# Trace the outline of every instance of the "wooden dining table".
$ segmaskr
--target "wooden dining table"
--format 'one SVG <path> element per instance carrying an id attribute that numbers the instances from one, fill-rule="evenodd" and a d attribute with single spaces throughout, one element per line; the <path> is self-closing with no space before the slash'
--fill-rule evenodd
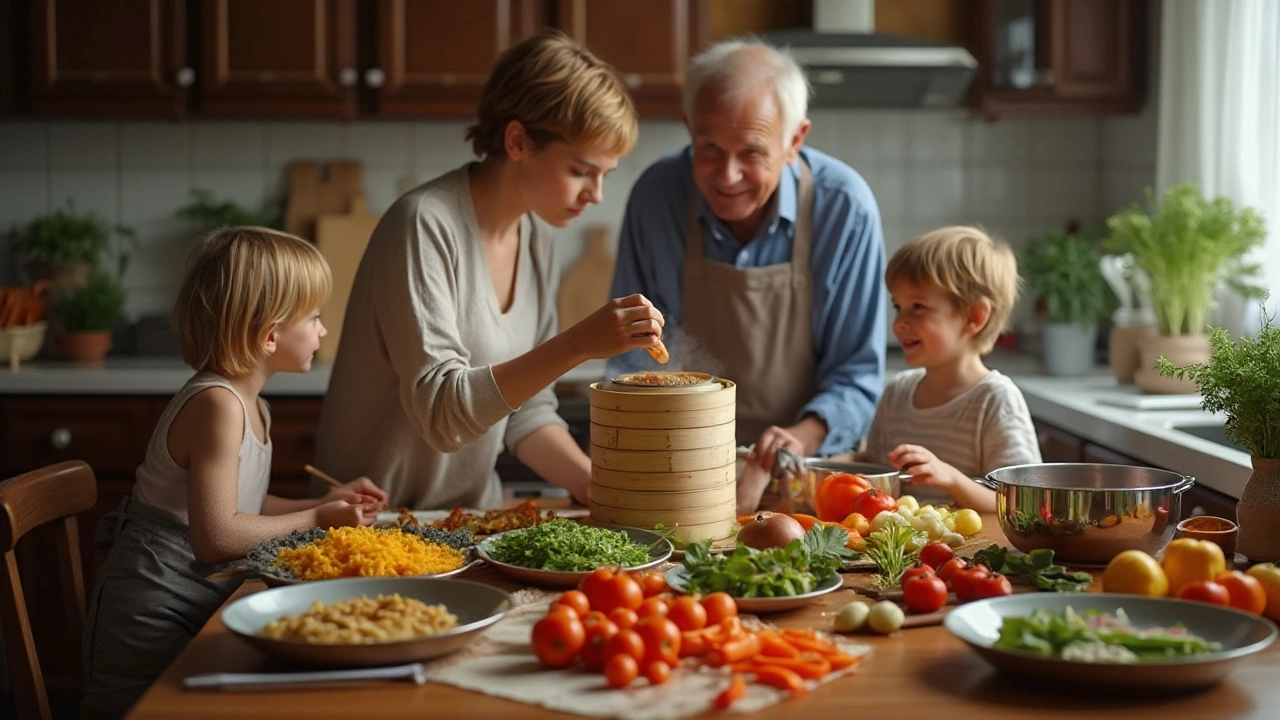
<path id="1" fill-rule="evenodd" d="M 872 653 L 854 673 L 745 717 L 873 718 L 928 717 L 940 720 L 984 720 L 1006 718 L 1158 718 L 1162 720 L 1203 720 L 1207 718 L 1280 718 L 1280 642 L 1246 659 L 1222 682 L 1211 688 L 1190 692 L 1104 690 L 1066 682 L 1034 681 L 998 672 L 940 624 L 901 630 L 887 636 L 860 634 L 855 638 L 872 646 Z M 217 613 L 127 716 L 136 720 L 247 717 L 419 719 L 425 717 L 539 719 L 571 715 L 432 682 L 419 686 L 406 682 L 250 692 L 183 690 L 182 681 L 188 676 L 210 673 L 297 670 L 280 665 L 229 632 Z M 795 611 L 769 615 L 764 619 L 780 627 L 831 629 L 836 610 L 857 596 L 848 586 Z M 512 591 L 524 587 L 482 564 L 459 576 Z M 981 537 L 1006 544 L 993 514 L 984 514 Z M 245 583 L 227 603 L 265 588 L 257 580 Z M 720 715 L 714 710 L 699 717 Z"/>

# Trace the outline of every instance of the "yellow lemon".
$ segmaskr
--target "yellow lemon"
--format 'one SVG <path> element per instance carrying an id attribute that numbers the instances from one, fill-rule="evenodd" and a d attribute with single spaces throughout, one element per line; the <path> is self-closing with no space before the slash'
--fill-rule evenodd
<path id="1" fill-rule="evenodd" d="M 1127 550 L 1115 556 L 1106 567 L 1102 579 L 1104 592 L 1143 595 L 1155 597 L 1165 597 L 1169 590 L 1169 583 L 1166 575 L 1160 564 L 1151 556 L 1139 550 Z"/>

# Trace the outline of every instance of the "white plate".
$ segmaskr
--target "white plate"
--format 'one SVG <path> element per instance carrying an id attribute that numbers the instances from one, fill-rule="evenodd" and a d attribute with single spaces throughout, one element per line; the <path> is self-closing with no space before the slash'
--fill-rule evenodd
<path id="1" fill-rule="evenodd" d="M 819 583 L 813 591 L 795 596 L 777 597 L 734 598 L 739 611 L 749 613 L 765 613 L 786 611 L 805 606 L 819 597 L 842 587 L 844 580 L 840 573 L 835 573 Z M 682 564 L 669 569 L 665 576 L 669 587 L 681 593 L 688 592 L 687 580 L 689 576 L 686 569 Z"/>
<path id="2" fill-rule="evenodd" d="M 574 588 L 590 571 L 558 571 L 529 568 L 498 561 L 491 557 L 488 551 L 496 539 L 508 535 L 523 532 L 528 529 L 521 529 L 493 535 L 478 543 L 476 549 L 479 556 L 504 574 L 518 581 L 534 585 L 559 588 Z M 643 564 L 625 568 L 629 570 L 641 570 L 653 567 L 668 560 L 672 553 L 672 545 L 667 539 L 653 532 L 637 528 L 607 525 L 600 524 L 591 526 L 625 532 L 635 543 L 650 547 L 650 559 Z"/>
<path id="3" fill-rule="evenodd" d="M 222 611 L 221 620 L 228 630 L 268 655 L 304 664 L 333 667 L 361 667 L 403 664 L 429 659 L 450 653 L 470 643 L 474 636 L 498 621 L 513 606 L 507 593 L 487 585 L 469 581 L 429 578 L 350 578 L 307 583 L 270 589 L 241 598 Z M 304 613 L 316 599 L 327 604 L 366 596 L 370 598 L 395 593 L 430 604 L 442 604 L 458 618 L 458 627 L 427 637 L 391 643 L 349 644 L 320 644 L 269 639 L 256 635 L 266 624 L 283 616 Z"/>
<path id="4" fill-rule="evenodd" d="M 1219 682 L 1240 660 L 1269 646 L 1277 636 L 1276 626 L 1258 616 L 1238 610 L 1200 602 L 1119 594 L 1091 593 L 1082 594 L 1028 593 L 967 603 L 952 610 L 945 619 L 945 627 L 1000 670 L 1060 682 L 1073 682 L 1082 687 L 1105 685 L 1109 686 L 1174 689 L 1203 687 Z M 1221 644 L 1221 650 L 1204 654 L 1126 664 L 1084 662 L 1042 657 L 1031 653 L 994 648 L 1004 617 L 1029 616 L 1037 608 L 1062 613 L 1068 605 L 1078 612 L 1092 609 L 1112 613 L 1121 608 L 1136 627 L 1171 626 L 1181 622 L 1193 634 Z"/>
<path id="5" fill-rule="evenodd" d="M 268 587 L 278 587 L 318 582 L 335 579 L 348 579 L 346 578 L 328 578 L 320 580 L 302 580 L 295 578 L 288 578 L 265 572 L 257 574 Z M 424 578 L 434 578 L 438 579 L 452 577 L 462 573 L 480 562 L 474 550 L 467 550 L 463 552 L 468 558 L 462 566 L 454 570 L 433 574 L 427 574 L 405 577 Z"/>
<path id="6" fill-rule="evenodd" d="M 558 518 L 577 519 L 589 517 L 590 512 L 588 508 L 577 507 L 573 508 L 540 508 L 541 511 L 552 510 Z M 452 513 L 448 510 L 426 510 L 422 511 L 412 511 L 412 515 L 422 524 L 434 522 L 445 519 Z M 384 511 L 377 514 L 376 523 L 393 523 L 398 521 L 399 512 Z M 464 509 L 468 514 L 482 515 L 486 511 L 474 509 Z"/>

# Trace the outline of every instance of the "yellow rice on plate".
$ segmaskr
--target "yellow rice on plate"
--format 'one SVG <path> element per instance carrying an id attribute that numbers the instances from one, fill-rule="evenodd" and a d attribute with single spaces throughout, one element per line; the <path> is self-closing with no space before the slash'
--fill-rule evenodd
<path id="1" fill-rule="evenodd" d="M 281 548 L 275 563 L 289 570 L 300 580 L 317 580 L 346 577 L 411 576 L 443 573 L 461 568 L 467 560 L 463 551 L 446 545 L 428 542 L 420 537 L 395 529 L 360 527 L 330 528 L 322 538 L 297 548 Z"/>

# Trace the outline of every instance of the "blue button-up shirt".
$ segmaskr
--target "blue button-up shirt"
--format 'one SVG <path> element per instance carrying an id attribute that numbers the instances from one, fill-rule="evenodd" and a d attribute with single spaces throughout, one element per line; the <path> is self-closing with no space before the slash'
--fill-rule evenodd
<path id="1" fill-rule="evenodd" d="M 795 418 L 778 418 L 777 425 L 788 425 L 811 413 L 825 420 L 829 431 L 819 451 L 823 455 L 849 451 L 868 429 L 884 385 L 885 337 L 884 247 L 881 220 L 873 194 L 861 176 L 845 163 L 809 147 L 800 151 L 810 166 L 814 182 L 814 215 L 812 225 L 813 350 L 816 361 L 818 391 Z M 665 317 L 664 335 L 679 348 L 688 203 L 693 183 L 691 146 L 654 162 L 633 186 L 622 225 L 611 297 L 640 293 L 652 300 Z M 707 259 L 745 268 L 790 262 L 796 214 L 799 162 L 785 169 L 764 220 L 751 241 L 742 245 L 724 223 L 714 216 L 698 193 L 696 215 L 705 232 Z M 654 367 L 646 352 L 638 349 L 608 361 L 608 375 Z"/>

